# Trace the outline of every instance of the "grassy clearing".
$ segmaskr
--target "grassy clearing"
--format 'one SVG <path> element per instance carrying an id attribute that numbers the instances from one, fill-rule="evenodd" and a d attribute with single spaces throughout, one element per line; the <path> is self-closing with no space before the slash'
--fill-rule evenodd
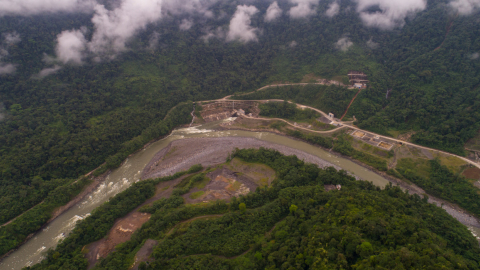
<path id="1" fill-rule="evenodd" d="M 191 199 L 197 199 L 204 195 L 205 193 L 205 191 L 196 191 L 198 192 L 194 192 L 188 197 Z"/>
<path id="2" fill-rule="evenodd" d="M 428 178 L 430 177 L 430 173 L 431 167 L 427 159 L 422 159 L 402 158 L 398 160 L 397 167 L 398 168 L 408 171 L 412 171 L 416 172 L 416 174 L 423 177 Z"/>
<path id="3" fill-rule="evenodd" d="M 201 189 L 205 188 L 205 186 L 212 180 L 207 177 L 205 177 L 202 181 L 195 183 L 194 186 L 195 187 L 199 189 Z"/>
<path id="4" fill-rule="evenodd" d="M 463 170 L 463 166 L 467 165 L 468 163 L 454 156 L 446 156 L 442 154 L 438 154 L 438 152 L 434 157 L 439 159 L 441 164 L 446 166 L 451 170 L 456 173 L 458 173 L 462 171 Z"/>
<path id="5" fill-rule="evenodd" d="M 275 178 L 275 171 L 267 165 L 254 163 L 248 163 L 241 160 L 237 158 L 233 158 L 227 165 L 227 168 L 233 171 L 241 173 L 252 179 L 257 185 L 261 186 L 265 186 L 270 184 Z"/>

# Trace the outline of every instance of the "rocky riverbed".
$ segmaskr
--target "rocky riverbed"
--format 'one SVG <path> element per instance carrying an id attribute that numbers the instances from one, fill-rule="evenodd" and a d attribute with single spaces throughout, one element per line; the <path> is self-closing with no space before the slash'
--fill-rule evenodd
<path id="1" fill-rule="evenodd" d="M 268 142 L 253 138 L 243 137 L 222 137 L 218 138 L 193 138 L 175 141 L 171 143 L 165 148 L 158 152 L 142 172 L 142 179 L 154 178 L 169 175 L 179 171 L 185 170 L 196 164 L 201 164 L 205 167 L 223 163 L 236 148 L 242 149 L 249 148 L 258 148 L 262 147 L 276 150 L 285 155 L 295 155 L 300 159 L 306 162 L 315 164 L 322 168 L 332 166 L 339 170 L 341 168 L 318 157 L 283 145 Z"/>

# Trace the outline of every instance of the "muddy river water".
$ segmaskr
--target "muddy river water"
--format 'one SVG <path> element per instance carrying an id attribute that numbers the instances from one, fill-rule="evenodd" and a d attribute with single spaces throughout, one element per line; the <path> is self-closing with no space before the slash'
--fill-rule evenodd
<path id="1" fill-rule="evenodd" d="M 219 123 L 210 123 L 202 126 L 175 130 L 170 136 L 151 144 L 144 149 L 131 156 L 117 169 L 110 173 L 99 187 L 82 201 L 58 217 L 46 227 L 0 263 L 0 270 L 10 269 L 15 270 L 37 263 L 43 259 L 47 250 L 57 245 L 74 227 L 76 222 L 86 217 L 94 209 L 128 187 L 133 183 L 140 180 L 142 171 L 156 153 L 167 146 L 172 141 L 188 138 L 215 137 L 251 137 L 270 142 L 283 145 L 300 150 L 319 157 L 348 171 L 359 178 L 368 180 L 379 186 L 384 187 L 389 181 L 381 176 L 347 159 L 341 158 L 326 151 L 303 142 L 266 132 L 254 132 L 230 130 L 224 131 L 214 131 L 213 128 Z M 475 228 L 469 228 L 478 235 L 480 231 Z"/>

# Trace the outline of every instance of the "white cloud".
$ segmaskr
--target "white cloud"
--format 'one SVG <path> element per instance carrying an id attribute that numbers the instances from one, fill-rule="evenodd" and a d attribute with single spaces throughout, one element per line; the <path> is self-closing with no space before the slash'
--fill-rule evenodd
<path id="1" fill-rule="evenodd" d="M 46 68 L 42 69 L 39 73 L 33 76 L 31 78 L 40 79 L 53 74 L 59 71 L 62 67 L 58 65 L 54 65 L 56 66 L 50 68 Z"/>
<path id="2" fill-rule="evenodd" d="M 278 5 L 277 1 L 275 1 L 268 7 L 264 20 L 267 22 L 271 22 L 275 20 L 279 17 L 280 17 L 283 11 L 281 9 Z"/>
<path id="3" fill-rule="evenodd" d="M 180 25 L 179 24 L 179 29 L 183 31 L 189 30 L 193 25 L 193 21 L 187 19 L 183 19 Z"/>
<path id="4" fill-rule="evenodd" d="M 0 16 L 9 15 L 22 15 L 24 16 L 37 14 L 51 12 L 63 12 L 86 11 L 91 11 L 95 3 L 95 0 L 2 0 L 0 3 Z"/>
<path id="5" fill-rule="evenodd" d="M 257 35 L 258 29 L 251 26 L 251 17 L 258 12 L 257 8 L 253 6 L 239 5 L 237 9 L 230 22 L 229 29 L 226 39 L 228 41 L 239 40 L 245 43 L 251 41 L 257 41 Z"/>
<path id="6" fill-rule="evenodd" d="M 476 53 L 471 54 L 469 58 L 472 60 L 475 60 L 479 58 L 480 57 L 480 53 L 476 52 Z"/>
<path id="7" fill-rule="evenodd" d="M 458 12 L 463 15 L 469 15 L 476 11 L 480 6 L 480 0 L 453 0 L 450 2 L 450 6 Z"/>
<path id="8" fill-rule="evenodd" d="M 326 15 L 327 16 L 331 18 L 337 15 L 339 15 L 338 14 L 340 10 L 340 5 L 336 1 L 331 3 L 325 13 Z"/>
<path id="9" fill-rule="evenodd" d="M 5 63 L 1 63 L 0 61 L 0 76 L 14 73 L 16 69 L 16 68 L 13 64 Z"/>
<path id="10" fill-rule="evenodd" d="M 145 28 L 147 24 L 154 22 L 160 19 L 162 10 L 161 1 L 157 0 L 152 1 L 144 0 L 124 0 L 119 7 L 113 10 L 108 10 L 102 5 L 95 6 L 95 14 L 92 19 L 95 27 L 95 30 L 91 42 L 87 45 L 92 52 L 101 54 L 106 53 L 114 54 L 126 50 L 125 44 L 130 38 L 134 36 L 137 31 Z"/>
<path id="11" fill-rule="evenodd" d="M 385 30 L 390 30 L 397 27 L 403 27 L 405 23 L 405 18 L 409 15 L 425 10 L 427 6 L 426 0 L 356 0 L 358 4 L 357 9 L 364 24 L 370 27 L 376 27 Z M 369 12 L 368 9 L 372 7 L 377 7 L 382 11 L 374 12 Z"/>
<path id="12" fill-rule="evenodd" d="M 348 37 L 342 37 L 344 38 L 340 38 L 335 44 L 335 46 L 337 49 L 342 51 L 345 52 L 352 46 L 353 46 L 353 41 L 352 43 Z"/>
<path id="13" fill-rule="evenodd" d="M 4 34 L 5 42 L 7 45 L 8 46 L 15 44 L 21 41 L 20 35 L 16 32 L 14 32 L 10 33 Z"/>
<path id="14" fill-rule="evenodd" d="M 291 48 L 293 48 L 297 46 L 299 44 L 295 41 L 292 41 L 287 45 Z"/>
<path id="15" fill-rule="evenodd" d="M 56 53 L 58 60 L 65 64 L 71 63 L 81 65 L 82 61 L 86 47 L 86 40 L 82 31 L 78 30 L 71 31 L 64 31 L 57 36 L 57 42 Z"/>
<path id="16" fill-rule="evenodd" d="M 293 7 L 289 10 L 288 14 L 289 14 L 291 18 L 303 18 L 316 14 L 316 8 L 319 2 L 319 0 L 290 0 L 291 4 L 292 3 L 297 5 Z"/>

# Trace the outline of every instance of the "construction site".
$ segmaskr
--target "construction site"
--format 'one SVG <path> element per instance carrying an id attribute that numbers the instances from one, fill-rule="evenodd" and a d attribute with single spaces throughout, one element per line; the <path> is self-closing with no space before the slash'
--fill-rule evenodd
<path id="1" fill-rule="evenodd" d="M 202 108 L 201 115 L 205 122 L 211 122 L 226 119 L 230 117 L 238 117 L 244 115 L 252 117 L 257 117 L 261 111 L 258 107 L 258 103 L 253 101 L 217 101 L 210 103 L 202 104 Z"/>
<path id="2" fill-rule="evenodd" d="M 388 142 L 385 140 L 380 139 L 380 137 L 364 132 L 356 130 L 352 130 L 352 131 L 348 133 L 353 137 L 362 141 L 368 144 L 388 151 L 392 149 L 394 145 L 393 143 Z"/>
<path id="3" fill-rule="evenodd" d="M 368 82 L 368 77 L 365 73 L 358 71 L 349 71 L 348 73 L 348 77 L 350 82 L 353 87 L 360 89 L 366 89 L 369 81 Z"/>

